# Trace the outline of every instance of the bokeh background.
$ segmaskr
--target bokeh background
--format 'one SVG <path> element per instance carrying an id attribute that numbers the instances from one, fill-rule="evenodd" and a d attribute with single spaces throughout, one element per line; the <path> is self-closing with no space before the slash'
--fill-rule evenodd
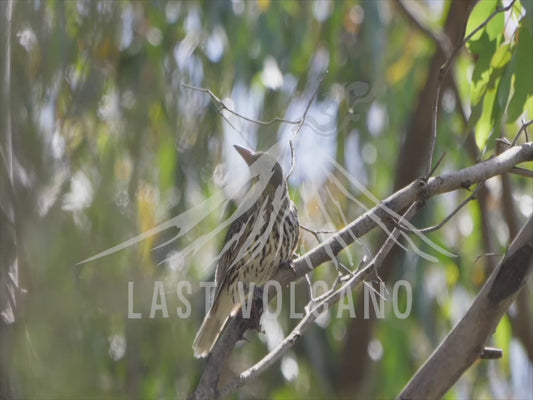
<path id="1" fill-rule="evenodd" d="M 199 282 L 213 280 L 214 261 L 224 236 L 222 231 L 193 252 L 183 252 L 200 237 L 213 232 L 237 204 L 247 177 L 246 168 L 230 145 L 239 144 L 263 151 L 279 143 L 285 172 L 290 166 L 289 140 L 294 139 L 295 169 L 288 182 L 303 225 L 318 230 L 338 230 L 375 203 L 331 165 L 332 158 L 380 200 L 421 174 L 437 78 L 446 54 L 415 22 L 420 21 L 432 32 L 448 36 L 451 46 L 461 39 L 467 19 L 470 32 L 504 2 L 386 1 L 93 1 L 1 1 L 0 45 L 2 158 L 1 397 L 48 399 L 93 398 L 184 398 L 196 385 L 206 361 L 194 359 L 191 344 L 205 313 L 205 294 Z M 409 281 L 413 291 L 413 309 L 408 319 L 396 319 L 387 302 L 385 319 L 363 319 L 362 290 L 353 292 L 357 318 L 337 318 L 336 308 L 318 320 L 289 354 L 251 385 L 242 388 L 236 398 L 393 398 L 463 314 L 533 207 L 531 179 L 509 175 L 487 181 L 478 198 L 429 238 L 458 256 L 449 259 L 414 239 L 419 248 L 440 259 L 436 264 L 419 257 L 413 249 L 394 251 L 381 274 L 390 289 L 399 278 Z M 528 44 L 533 36 L 532 0 L 516 0 L 509 11 L 498 15 L 460 52 L 443 86 L 435 157 L 447 153 L 437 173 L 464 168 L 495 153 L 499 136 L 513 141 L 521 122 L 533 118 L 532 56 Z M 477 362 L 445 397 L 450 398 L 531 398 L 533 391 L 533 318 L 532 281 L 498 326 L 491 343 L 503 349 L 503 359 Z M 251 334 L 249 343 L 234 350 L 225 380 L 257 361 L 296 324 L 285 303 L 282 315 L 269 325 L 267 334 Z M 190 209 L 194 227 L 182 236 L 174 226 L 107 256 L 81 264 L 83 260 L 137 236 Z M 421 227 L 438 223 L 470 194 L 465 190 L 430 200 L 414 224 Z M 347 268 L 356 268 L 363 256 L 377 250 L 385 235 L 375 230 L 338 257 Z M 250 119 L 298 121 L 311 101 L 306 124 L 294 138 L 295 123 L 258 124 L 225 111 L 207 93 L 181 84 L 211 90 L 230 109 Z M 190 318 L 179 318 L 176 308 L 184 305 L 177 294 L 177 283 L 190 281 Z M 149 315 L 157 282 L 162 282 L 169 315 Z M 338 273 L 331 262 L 316 270 L 311 279 L 332 282 Z M 223 206 L 201 219 L 203 200 L 224 198 Z M 298 283 L 296 308 L 301 311 L 309 298 L 306 283 Z M 317 237 L 302 231 L 301 254 L 317 244 Z M 142 318 L 128 319 L 128 295 L 136 311 Z M 347 191 L 332 183 L 335 176 Z"/>

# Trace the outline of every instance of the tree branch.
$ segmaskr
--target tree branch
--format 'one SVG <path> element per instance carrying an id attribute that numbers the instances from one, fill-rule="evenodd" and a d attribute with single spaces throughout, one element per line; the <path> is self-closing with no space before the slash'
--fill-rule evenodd
<path id="1" fill-rule="evenodd" d="M 440 345 L 430 358 L 410 381 L 399 396 L 400 399 L 440 399 L 467 369 L 481 356 L 485 344 L 496 328 L 500 320 L 519 292 L 521 288 L 533 271 L 533 215 L 531 215 L 521 231 L 511 245 L 508 251 L 483 287 L 470 308 L 458 324 Z"/>
<path id="2" fill-rule="evenodd" d="M 377 226 L 377 221 L 390 219 L 392 214 L 399 218 L 397 214 L 417 200 L 425 200 L 433 196 L 462 188 L 467 188 L 474 184 L 482 182 L 491 177 L 506 172 L 519 163 L 533 160 L 533 142 L 510 148 L 496 157 L 470 167 L 454 172 L 431 178 L 425 183 L 420 179 L 401 189 L 367 212 L 362 215 L 335 235 L 294 261 L 293 268 L 281 268 L 273 279 L 277 280 L 284 285 L 303 276 L 319 265 L 330 260 L 330 254 L 336 255 L 344 249 L 343 244 L 349 245 L 353 243 L 355 238 L 359 238 Z"/>

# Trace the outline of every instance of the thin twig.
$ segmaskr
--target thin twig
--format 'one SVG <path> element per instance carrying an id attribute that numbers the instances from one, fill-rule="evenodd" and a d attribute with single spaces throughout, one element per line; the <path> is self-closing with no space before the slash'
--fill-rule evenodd
<path id="1" fill-rule="evenodd" d="M 336 269 L 340 276 L 349 275 L 350 275 L 354 272 L 351 270 L 342 263 L 340 262 L 339 261 L 337 265 L 341 267 L 340 270 L 341 268 L 344 272 L 344 274 L 343 275 L 339 269 Z"/>
<path id="2" fill-rule="evenodd" d="M 312 103 L 315 99 L 326 75 L 327 75 L 327 71 L 325 71 L 322 75 L 315 90 L 310 98 L 302 116 L 299 121 L 299 123 L 295 130 L 293 134 L 293 139 L 295 138 L 300 131 L 304 124 Z"/>
<path id="3" fill-rule="evenodd" d="M 314 230 L 305 226 L 300 224 L 300 228 L 310 233 L 315 234 L 333 234 L 337 232 L 338 231 L 324 230 Z"/>
<path id="4" fill-rule="evenodd" d="M 194 86 L 181 82 L 182 86 L 189 89 L 208 94 L 215 103 L 217 107 L 219 114 L 222 110 L 226 110 L 232 114 L 246 121 L 259 125 L 267 126 L 276 123 L 285 123 L 295 125 L 301 124 L 301 119 L 296 121 L 292 121 L 284 119 L 277 117 L 272 119 L 268 121 L 264 121 L 247 117 L 228 108 L 221 99 L 220 99 L 209 89 Z"/>
<path id="5" fill-rule="evenodd" d="M 298 123 L 289 144 L 291 152 L 291 163 L 290 168 L 285 178 L 288 179 L 292 173 L 294 169 L 295 164 L 294 141 L 305 123 L 307 115 L 310 109 L 311 105 L 315 99 L 326 75 L 328 74 L 326 70 L 322 75 L 320 79 L 316 88 L 308 102 L 303 114 Z"/>
<path id="6" fill-rule="evenodd" d="M 522 125 L 514 139 L 511 144 L 511 146 L 514 146 L 516 143 L 520 135 L 524 132 L 526 137 L 526 141 L 528 141 L 527 127 L 533 124 L 533 120 L 531 120 L 526 123 L 522 122 Z"/>
<path id="7" fill-rule="evenodd" d="M 365 281 L 363 281 L 363 284 L 369 289 L 373 292 L 380 298 L 386 302 L 388 302 L 388 299 L 372 286 L 369 282 Z M 375 272 L 378 279 L 377 282 L 384 285 L 385 283 L 382 278 L 381 278 L 377 272 L 376 268 L 374 271 Z M 389 293 L 385 286 L 386 293 L 389 294 Z M 375 282 L 377 281 L 372 281 Z"/>
<path id="8" fill-rule="evenodd" d="M 314 231 L 301 225 L 300 224 L 300 228 L 301 228 L 306 231 L 312 234 L 315 238 L 319 244 L 323 242 L 322 241 L 317 232 Z"/>
<path id="9" fill-rule="evenodd" d="M 432 164 L 433 155 L 436 144 L 437 132 L 437 128 L 438 112 L 440 96 L 441 86 L 444 74 L 439 77 L 439 78 L 434 101 L 432 107 L 431 135 L 428 156 L 428 160 L 426 168 L 427 169 L 426 178 L 428 178 L 431 176 Z M 441 81 L 441 76 L 443 77 Z"/>
<path id="10" fill-rule="evenodd" d="M 438 224 L 433 226 L 416 230 L 420 233 L 424 233 L 425 234 L 430 233 L 436 231 L 440 229 L 450 220 L 467 204 L 471 201 L 477 198 L 478 193 L 483 185 L 482 181 L 476 188 L 473 193 L 460 204 L 447 216 Z M 414 233 L 413 229 L 403 226 L 399 226 L 402 231 L 409 233 Z"/>
<path id="11" fill-rule="evenodd" d="M 444 152 L 439 159 L 435 165 L 432 169 L 429 174 L 429 176 L 433 176 L 433 175 L 440 165 L 444 159 L 446 155 L 446 152 Z"/>
<path id="12" fill-rule="evenodd" d="M 475 259 L 472 264 L 475 265 L 481 258 L 486 257 L 492 257 L 497 256 L 499 257 L 503 254 L 497 253 L 487 253 L 479 255 L 478 255 Z"/>
<path id="13" fill-rule="evenodd" d="M 519 167 L 514 167 L 507 172 L 513 174 L 532 178 L 533 178 L 533 171 Z"/>

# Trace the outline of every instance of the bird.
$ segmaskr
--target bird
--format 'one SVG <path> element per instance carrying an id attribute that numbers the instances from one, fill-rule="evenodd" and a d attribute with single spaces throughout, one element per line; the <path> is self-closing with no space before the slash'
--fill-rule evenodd
<path id="1" fill-rule="evenodd" d="M 289 196 L 286 180 L 281 167 L 274 157 L 264 152 L 257 152 L 242 146 L 233 146 L 248 165 L 252 179 L 252 187 L 236 212 L 238 217 L 230 224 L 219 257 L 215 275 L 216 287 L 212 305 L 206 315 L 193 343 L 194 357 L 203 358 L 208 356 L 229 319 L 237 314 L 242 304 L 241 295 L 254 286 L 260 288 L 271 279 L 281 264 L 290 262 L 295 252 L 299 238 L 299 224 L 297 208 Z M 242 285 L 239 291 L 239 281 Z"/>

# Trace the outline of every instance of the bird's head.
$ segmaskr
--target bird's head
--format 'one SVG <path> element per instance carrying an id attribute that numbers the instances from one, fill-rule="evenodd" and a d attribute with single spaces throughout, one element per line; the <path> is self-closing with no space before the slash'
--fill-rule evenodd
<path id="1" fill-rule="evenodd" d="M 267 179 L 269 180 L 266 187 L 266 191 L 275 191 L 280 185 L 284 185 L 285 181 L 282 169 L 279 163 L 271 156 L 267 153 L 261 152 L 256 152 L 250 149 L 236 145 L 233 146 L 245 161 L 249 167 L 253 183 L 260 182 Z"/>

